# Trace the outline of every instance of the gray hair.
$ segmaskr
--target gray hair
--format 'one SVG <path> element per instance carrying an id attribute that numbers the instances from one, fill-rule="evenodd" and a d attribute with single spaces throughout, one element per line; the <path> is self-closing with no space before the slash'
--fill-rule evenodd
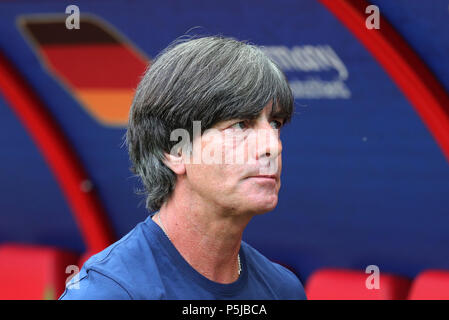
<path id="1" fill-rule="evenodd" d="M 290 121 L 293 111 L 293 96 L 284 74 L 258 47 L 235 39 L 216 36 L 184 40 L 178 40 L 160 53 L 146 71 L 137 88 L 130 111 L 126 138 L 130 159 L 132 163 L 131 171 L 140 177 L 146 189 L 137 191 L 146 195 L 146 208 L 151 211 L 158 210 L 170 198 L 176 182 L 176 174 L 164 164 L 165 153 L 169 153 L 176 141 L 170 141 L 170 133 L 174 130 L 180 128 L 188 131 L 192 137 L 192 122 L 201 120 L 201 133 L 221 121 L 233 119 L 254 119 L 271 100 L 273 104 L 273 110 L 284 119 L 285 123 Z"/>

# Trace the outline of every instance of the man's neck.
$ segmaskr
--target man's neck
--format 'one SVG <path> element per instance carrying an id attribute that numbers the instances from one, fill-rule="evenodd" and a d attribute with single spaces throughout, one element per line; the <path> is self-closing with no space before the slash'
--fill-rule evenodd
<path id="1" fill-rule="evenodd" d="M 217 212 L 216 208 L 208 207 L 186 199 L 182 201 L 175 201 L 177 194 L 173 194 L 171 199 L 161 207 L 158 213 L 153 216 L 153 220 L 165 231 L 173 244 L 187 262 L 197 271 L 210 280 L 220 283 L 232 283 L 238 279 L 238 254 L 243 231 L 250 219 L 250 216 L 227 215 L 222 212 Z"/>

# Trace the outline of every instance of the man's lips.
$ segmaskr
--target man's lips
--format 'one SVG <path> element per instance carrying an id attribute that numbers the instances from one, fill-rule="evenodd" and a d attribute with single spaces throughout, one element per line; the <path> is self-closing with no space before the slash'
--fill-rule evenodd
<path id="1" fill-rule="evenodd" d="M 252 176 L 247 177 L 250 178 L 254 178 L 258 179 L 273 180 L 275 181 L 279 178 L 275 175 L 254 175 Z"/>

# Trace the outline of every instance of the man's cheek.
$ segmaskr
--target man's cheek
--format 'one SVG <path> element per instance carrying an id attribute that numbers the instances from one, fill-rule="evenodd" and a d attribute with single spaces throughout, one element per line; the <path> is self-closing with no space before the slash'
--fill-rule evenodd
<path id="1" fill-rule="evenodd" d="M 223 163 L 230 165 L 241 165 L 246 163 L 247 156 L 247 152 L 244 140 L 238 137 L 226 137 L 223 143 Z"/>

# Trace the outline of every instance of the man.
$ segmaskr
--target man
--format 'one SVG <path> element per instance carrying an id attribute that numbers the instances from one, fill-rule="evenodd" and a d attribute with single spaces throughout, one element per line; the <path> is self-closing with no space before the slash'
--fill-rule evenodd
<path id="1" fill-rule="evenodd" d="M 146 206 L 150 212 L 156 211 L 124 237 L 86 262 L 76 280 L 71 281 L 60 299 L 305 299 L 303 286 L 294 274 L 285 268 L 272 262 L 242 240 L 242 234 L 247 224 L 254 216 L 273 210 L 277 205 L 280 182 L 282 148 L 279 130 L 291 118 L 293 110 L 293 97 L 285 77 L 278 67 L 256 47 L 233 39 L 221 37 L 205 37 L 173 44 L 157 57 L 140 82 L 131 108 L 126 139 L 134 172 L 142 179 L 146 194 Z"/>

